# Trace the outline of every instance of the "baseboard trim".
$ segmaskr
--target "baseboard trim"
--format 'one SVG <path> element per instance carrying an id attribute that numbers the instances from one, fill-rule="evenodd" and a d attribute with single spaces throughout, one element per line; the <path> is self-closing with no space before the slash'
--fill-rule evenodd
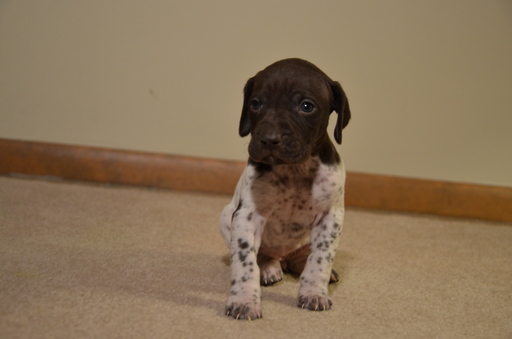
<path id="1" fill-rule="evenodd" d="M 26 175 L 52 177 L 68 180 L 127 185 L 227 194 L 231 194 L 245 165 L 241 162 L 209 159 L 153 153 L 47 143 L 0 139 L 0 175 Z M 346 205 L 354 207 L 480 219 L 493 221 L 512 222 L 512 188 L 407 178 L 352 172 L 347 172 Z"/>
<path id="2" fill-rule="evenodd" d="M 114 184 L 143 186 L 179 190 L 186 190 L 219 193 L 227 193 L 232 191 L 243 168 L 243 164 L 232 161 L 224 161 L 162 154 L 68 145 L 0 139 L 0 174 L 17 174 L 58 177 L 62 179 Z"/>

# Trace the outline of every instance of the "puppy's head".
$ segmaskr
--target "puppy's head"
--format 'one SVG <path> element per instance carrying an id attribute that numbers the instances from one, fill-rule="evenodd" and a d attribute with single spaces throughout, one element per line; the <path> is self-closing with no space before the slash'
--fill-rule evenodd
<path id="1" fill-rule="evenodd" d="M 300 59 L 285 59 L 272 64 L 248 80 L 244 88 L 244 100 L 240 122 L 239 133 L 241 137 L 251 134 L 252 138 L 249 147 L 249 154 L 252 160 L 272 165 L 283 164 L 295 164 L 305 162 L 310 156 L 320 154 L 324 151 L 335 152 L 326 131 L 330 113 L 335 110 L 338 115 L 334 133 L 335 140 L 341 145 L 342 139 L 342 130 L 348 123 L 351 115 L 346 96 L 339 83 L 332 80 L 313 64 Z"/>

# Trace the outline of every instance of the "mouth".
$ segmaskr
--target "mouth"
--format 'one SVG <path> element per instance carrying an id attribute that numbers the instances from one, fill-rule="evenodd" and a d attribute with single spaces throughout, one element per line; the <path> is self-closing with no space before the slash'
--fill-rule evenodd
<path id="1" fill-rule="evenodd" d="M 248 151 L 250 157 L 253 161 L 270 165 L 291 164 L 299 164 L 305 162 L 311 154 L 311 151 L 309 147 L 303 143 L 295 141 L 296 142 L 284 142 L 279 145 L 275 145 L 271 147 L 260 141 L 259 139 L 253 138 L 249 144 Z"/>
<path id="2" fill-rule="evenodd" d="M 264 158 L 263 158 L 261 162 L 270 165 L 274 165 L 283 164 L 284 162 L 280 159 L 279 159 L 272 155 L 269 155 Z"/>
<path id="3" fill-rule="evenodd" d="M 270 152 L 265 152 L 268 154 L 263 155 L 259 154 L 259 155 L 250 154 L 251 159 L 256 162 L 271 165 L 275 165 L 284 163 L 283 161 L 274 155 Z"/>
<path id="4" fill-rule="evenodd" d="M 254 153 L 255 152 L 249 152 L 250 157 L 253 161 L 269 165 L 297 164 L 305 162 L 308 158 L 303 154 L 299 154 L 282 156 L 275 151 L 266 150 L 266 151 Z"/>

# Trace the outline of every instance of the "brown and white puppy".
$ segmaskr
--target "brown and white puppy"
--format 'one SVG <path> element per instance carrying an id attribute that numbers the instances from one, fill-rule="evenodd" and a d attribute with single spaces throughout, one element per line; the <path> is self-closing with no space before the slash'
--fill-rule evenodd
<path id="1" fill-rule="evenodd" d="M 226 314 L 237 319 L 255 319 L 261 317 L 260 285 L 271 285 L 283 279 L 283 270 L 300 275 L 300 286 L 298 296 L 298 306 L 312 310 L 328 310 L 332 304 L 328 294 L 328 283 L 338 281 L 338 275 L 332 269 L 344 217 L 344 194 L 345 172 L 343 164 L 327 133 L 327 129 L 330 113 L 336 111 L 338 115 L 334 133 L 335 140 L 341 145 L 342 129 L 348 124 L 351 114 L 346 96 L 339 83 L 332 80 L 312 63 L 299 59 L 285 59 L 272 64 L 248 80 L 244 89 L 244 100 L 239 129 L 240 136 L 251 134 L 248 163 L 239 181 L 232 201 L 224 208 L 220 222 L 220 229 L 225 242 L 231 252 L 231 289 L 226 308 Z"/>

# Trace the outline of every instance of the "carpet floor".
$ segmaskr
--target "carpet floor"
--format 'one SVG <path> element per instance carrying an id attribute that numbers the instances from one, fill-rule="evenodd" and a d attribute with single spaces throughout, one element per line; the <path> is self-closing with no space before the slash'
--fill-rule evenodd
<path id="1" fill-rule="evenodd" d="M 340 282 L 329 287 L 334 309 L 323 313 L 299 309 L 296 305 L 298 278 L 287 275 L 281 283 L 262 289 L 263 319 L 249 322 L 230 319 L 222 313 L 229 289 L 229 255 L 218 230 L 219 213 L 231 197 L 218 195 L 0 177 L 0 338 L 354 338 L 512 338 L 512 225 L 471 220 L 348 209 L 334 267 L 340 275 Z"/>

